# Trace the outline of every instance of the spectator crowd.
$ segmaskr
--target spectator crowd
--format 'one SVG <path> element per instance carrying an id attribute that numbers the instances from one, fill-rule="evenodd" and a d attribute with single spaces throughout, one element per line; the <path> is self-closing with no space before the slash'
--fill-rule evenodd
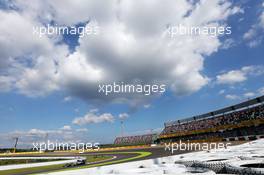
<path id="1" fill-rule="evenodd" d="M 153 139 L 155 135 L 153 134 L 147 134 L 143 135 L 129 136 L 120 137 L 117 137 L 115 140 L 114 144 L 121 145 L 125 145 L 142 144 L 151 144 L 153 141 Z"/>
<path id="2" fill-rule="evenodd" d="M 176 133 L 184 132 L 189 131 L 193 131 L 209 129 L 224 125 L 236 125 L 244 121 L 257 119 L 264 118 L 264 106 L 263 104 L 261 105 L 245 109 L 238 111 L 234 111 L 227 114 L 223 114 L 218 116 L 212 116 L 209 118 L 202 119 L 196 120 L 194 119 L 191 121 L 186 122 L 182 123 L 178 122 L 177 124 L 170 125 L 165 127 L 161 134 L 162 135 Z"/>
<path id="3" fill-rule="evenodd" d="M 212 131 L 209 129 L 215 128 L 219 126 L 233 126 L 238 125 L 242 122 L 246 121 L 250 121 L 260 119 L 264 119 L 264 104 L 259 104 L 261 105 L 249 107 L 239 110 L 229 111 L 231 112 L 215 116 L 211 116 L 206 118 L 195 119 L 195 117 L 191 120 L 183 122 L 177 121 L 179 122 L 172 122 L 172 124 L 167 124 L 159 136 L 177 133 L 184 133 L 187 131 L 203 131 L 198 134 L 192 133 L 194 134 L 190 134 L 183 136 L 178 136 L 166 138 L 161 137 L 157 139 L 155 134 L 150 134 L 131 136 L 117 137 L 114 142 L 114 144 L 119 145 L 132 145 L 149 144 L 169 141 L 186 140 L 199 140 L 215 138 L 227 138 L 247 136 L 251 136 L 264 135 L 264 127 L 263 123 L 259 125 L 245 126 L 239 128 L 235 128 L 237 127 L 222 130 Z"/>

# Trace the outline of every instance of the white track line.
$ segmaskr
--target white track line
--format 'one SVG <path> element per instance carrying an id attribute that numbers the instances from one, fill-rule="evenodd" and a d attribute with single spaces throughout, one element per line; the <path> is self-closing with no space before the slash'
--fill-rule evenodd
<path id="1" fill-rule="evenodd" d="M 78 158 L 74 157 L 70 157 L 73 158 L 69 160 L 55 161 L 48 162 L 36 163 L 23 164 L 15 165 L 10 165 L 0 166 L 0 172 L 4 170 L 10 170 L 15 169 L 28 168 L 44 166 L 54 165 L 70 163 L 75 163 L 79 157 Z M 8 159 L 8 160 L 15 159 L 22 159 L 24 158 L 14 157 L 12 158 L 10 157 L 6 158 L 1 158 L 1 160 Z M 36 159 L 36 157 L 27 157 L 27 159 Z M 69 159 L 69 157 L 59 157 L 59 159 L 63 158 L 65 159 Z M 39 160 L 42 157 L 38 157 Z M 46 159 L 46 157 L 43 157 L 43 159 Z"/>

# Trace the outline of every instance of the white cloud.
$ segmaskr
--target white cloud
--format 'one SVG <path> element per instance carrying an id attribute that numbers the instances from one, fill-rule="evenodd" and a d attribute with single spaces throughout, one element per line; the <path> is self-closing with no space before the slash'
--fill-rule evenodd
<path id="1" fill-rule="evenodd" d="M 234 46 L 235 46 L 235 41 L 233 39 L 229 38 L 230 39 L 227 39 L 222 43 L 221 48 L 224 49 L 228 49 Z"/>
<path id="2" fill-rule="evenodd" d="M 264 73 L 263 68 L 263 66 L 245 66 L 238 70 L 232 70 L 222 74 L 218 75 L 217 74 L 216 81 L 219 84 L 227 84 L 232 85 L 234 84 L 243 82 L 247 80 L 250 75 L 256 76 L 261 75 Z"/>
<path id="3" fill-rule="evenodd" d="M 80 125 L 84 125 L 94 123 L 110 122 L 114 122 L 114 117 L 113 115 L 109 113 L 105 113 L 98 115 L 97 115 L 94 113 L 90 112 L 85 115 L 86 116 L 75 118 L 72 122 L 73 124 Z"/>
<path id="4" fill-rule="evenodd" d="M 119 115 L 119 119 L 124 120 L 130 117 L 129 116 L 127 113 L 122 113 L 120 114 Z"/>
<path id="5" fill-rule="evenodd" d="M 256 92 L 246 92 L 240 95 L 232 94 L 226 94 L 225 97 L 226 99 L 233 100 L 238 100 L 252 98 L 260 95 L 264 95 L 264 86 L 263 88 L 259 88 Z M 221 94 L 225 94 L 223 93 L 218 93 Z M 221 91 L 219 92 L 223 92 L 225 91 Z"/>
<path id="6" fill-rule="evenodd" d="M 262 38 L 260 36 L 260 38 L 253 40 L 248 43 L 248 46 L 252 48 L 257 46 L 262 42 Z"/>
<path id="7" fill-rule="evenodd" d="M 14 78 L 6 76 L 0 76 L 0 92 L 7 92 L 11 90 L 12 89 L 12 85 L 14 82 Z"/>
<path id="8" fill-rule="evenodd" d="M 81 129 L 76 129 L 77 132 L 88 132 L 88 129 L 86 128 L 79 128 Z"/>
<path id="9" fill-rule="evenodd" d="M 231 100 L 235 100 L 240 99 L 240 97 L 236 95 L 232 94 L 228 94 L 224 97 L 227 99 Z"/>
<path id="10" fill-rule="evenodd" d="M 259 87 L 258 92 L 259 94 L 264 95 L 264 87 L 260 88 Z"/>
<path id="11" fill-rule="evenodd" d="M 151 107 L 151 104 L 145 104 L 144 107 L 145 108 L 147 109 Z"/>
<path id="12" fill-rule="evenodd" d="M 0 25 L 1 38 L 0 43 L 0 66 L 1 70 L 0 77 L 2 72 L 5 76 L 5 85 L 4 83 L 5 89 L 13 89 L 17 90 L 22 94 L 33 97 L 38 96 L 43 96 L 48 94 L 60 88 L 56 82 L 57 76 L 55 61 L 60 57 L 64 57 L 68 52 L 67 47 L 63 44 L 56 46 L 56 40 L 46 37 L 36 37 L 33 33 L 33 27 L 39 26 L 43 25 L 23 13 L 12 11 L 0 11 L 0 18 L 3 19 Z"/>
<path id="13" fill-rule="evenodd" d="M 249 92 L 242 94 L 245 96 L 243 97 L 250 98 L 255 96 L 255 93 L 253 92 Z"/>
<path id="14" fill-rule="evenodd" d="M 72 97 L 71 96 L 68 96 L 64 97 L 63 101 L 65 102 L 69 102 L 72 101 Z"/>
<path id="15" fill-rule="evenodd" d="M 72 130 L 71 126 L 67 125 L 65 125 L 60 129 L 63 130 L 68 131 Z"/>
<path id="16" fill-rule="evenodd" d="M 242 82 L 246 80 L 247 80 L 247 78 L 244 72 L 243 72 L 239 70 L 233 70 L 228 72 L 217 76 L 217 83 L 222 84 L 232 84 Z"/>
<path id="17" fill-rule="evenodd" d="M 223 89 L 219 91 L 219 93 L 220 95 L 225 93 L 227 91 Z"/>
<path id="18" fill-rule="evenodd" d="M 16 86 L 19 90 L 20 93 L 29 96 L 29 97 L 44 96 L 50 93 L 59 89 L 59 87 L 57 83 L 56 84 L 57 75 L 53 71 L 55 65 L 52 62 L 48 63 L 48 61 L 46 61 L 39 67 L 41 68 L 32 69 L 26 68 L 23 72 L 21 76 L 21 79 L 17 80 L 16 85 Z"/>
<path id="19" fill-rule="evenodd" d="M 33 26 L 40 26 L 39 22 L 33 21 L 30 17 L 24 16 L 24 15 L 14 11 L 0 11 L 0 16 L 1 20 L 0 29 L 1 33 L 0 48 L 0 56 L 1 66 L 11 66 L 9 61 L 16 61 L 11 58 L 21 57 L 20 62 L 27 58 L 22 57 L 25 53 L 30 54 L 33 56 L 44 53 L 48 51 L 53 48 L 51 41 L 46 37 L 35 37 L 33 34 Z M 9 49 L 12 48 L 12 50 Z"/>
<path id="20" fill-rule="evenodd" d="M 45 1 L 39 0 L 32 1 L 31 3 L 27 3 L 22 0 L 15 0 L 15 4 L 28 15 L 37 18 L 41 18 L 42 21 L 51 22 L 49 21 L 53 20 L 58 24 L 69 25 L 73 25 L 79 23 L 88 21 L 95 18 L 101 22 L 111 19 L 114 15 L 115 1 L 92 1 L 80 0 L 76 1 L 68 0 L 64 0 L 63 2 L 59 0 L 49 0 Z M 41 16 L 37 16 L 41 14 Z"/>
<path id="21" fill-rule="evenodd" d="M 139 3 L 127 0 L 102 2 L 81 0 L 77 2 L 68 0 L 62 2 L 58 0 L 36 1 L 29 4 L 21 0 L 14 0 L 13 5 L 18 8 L 19 12 L 12 11 L 0 11 L 0 17 L 7 20 L 1 21 L 0 30 L 4 37 L 0 42 L 1 65 L 8 68 L 7 77 L 11 80 L 15 78 L 14 83 L 6 81 L 6 85 L 1 89 L 15 89 L 20 93 L 31 97 L 44 96 L 59 90 L 63 90 L 73 97 L 78 97 L 86 100 L 124 102 L 134 105 L 139 103 L 146 104 L 146 97 L 126 94 L 117 94 L 107 97 L 98 94 L 98 84 L 102 84 L 115 81 L 121 81 L 130 83 L 136 80 L 148 84 L 166 84 L 169 90 L 173 91 L 176 95 L 186 95 L 198 91 L 209 83 L 209 78 L 202 73 L 205 58 L 218 50 L 221 46 L 220 38 L 203 35 L 199 36 L 178 36 L 174 38 L 170 38 L 163 35 L 166 27 L 180 24 L 206 26 L 224 26 L 228 17 L 242 11 L 237 7 L 233 7 L 229 1 L 221 0 L 200 1 L 196 3 L 183 0 L 176 1 L 170 0 L 161 1 L 155 0 L 144 0 Z M 44 37 L 40 38 L 32 35 L 32 28 L 53 21 L 59 24 L 71 25 L 92 20 L 97 20 L 102 31 L 99 35 L 80 38 L 76 50 L 70 53 L 60 36 L 53 38 Z M 143 5 L 149 8 L 141 8 Z M 24 63 L 30 62 L 30 66 Z"/>
<path id="22" fill-rule="evenodd" d="M 51 130 L 47 130 L 39 129 L 35 128 L 24 131 L 20 130 L 14 131 L 7 133 L 0 133 L 0 137 L 1 143 L 5 147 L 13 147 L 13 142 L 14 144 L 13 138 L 19 137 L 19 142 L 18 147 L 21 148 L 32 148 L 34 142 L 43 142 L 48 140 L 52 141 L 69 142 L 77 142 L 77 143 L 86 139 L 87 139 L 87 137 L 86 132 L 89 131 L 85 128 L 81 128 L 74 130 L 68 125 L 66 125 L 58 129 Z"/>
<path id="23" fill-rule="evenodd" d="M 262 12 L 259 16 L 257 20 L 257 23 L 252 25 L 248 31 L 243 35 L 243 38 L 247 43 L 249 47 L 255 47 L 261 44 L 263 40 L 263 36 L 262 36 L 264 29 L 264 9 L 262 5 Z"/>
<path id="24" fill-rule="evenodd" d="M 92 109 L 90 109 L 89 112 L 92 113 L 96 113 L 100 110 L 96 108 Z"/>
<path id="25" fill-rule="evenodd" d="M 256 31 L 255 27 L 250 28 L 252 29 L 248 29 L 250 30 L 246 32 L 243 36 L 244 39 L 247 40 L 251 39 L 256 36 Z"/>
<path id="26" fill-rule="evenodd" d="M 30 135 L 38 135 L 39 137 L 39 135 L 43 136 L 50 132 L 51 131 L 47 131 L 36 129 L 32 129 L 28 131 L 27 134 Z"/>

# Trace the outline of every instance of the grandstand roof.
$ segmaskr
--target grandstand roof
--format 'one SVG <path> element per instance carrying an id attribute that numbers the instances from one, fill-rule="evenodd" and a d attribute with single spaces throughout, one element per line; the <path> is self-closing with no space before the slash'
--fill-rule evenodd
<path id="1" fill-rule="evenodd" d="M 190 121 L 208 118 L 221 114 L 232 112 L 232 111 L 242 109 L 246 107 L 252 106 L 264 102 L 264 95 L 247 101 L 242 102 L 238 104 L 230 106 L 220 109 L 203 114 L 191 117 L 184 119 L 171 122 L 169 122 L 165 123 L 165 126 L 169 126 L 174 125 L 180 123 L 184 123 Z"/>

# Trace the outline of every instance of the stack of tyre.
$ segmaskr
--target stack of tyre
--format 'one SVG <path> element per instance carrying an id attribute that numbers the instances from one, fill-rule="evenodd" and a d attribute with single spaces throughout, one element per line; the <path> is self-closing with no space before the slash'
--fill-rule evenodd
<path id="1" fill-rule="evenodd" d="M 190 167 L 208 169 L 213 171 L 218 174 L 220 173 L 225 174 L 232 174 L 251 175 L 264 175 L 264 159 L 259 159 L 247 158 L 243 157 L 241 161 L 241 159 L 219 159 L 203 161 L 177 161 L 174 163 L 178 164 L 182 164 L 186 166 L 186 167 Z"/>
<path id="2" fill-rule="evenodd" d="M 264 160 L 258 159 L 254 160 L 243 160 L 235 162 L 232 162 L 226 165 L 226 171 L 229 173 L 235 174 L 252 175 L 264 175 Z"/>

